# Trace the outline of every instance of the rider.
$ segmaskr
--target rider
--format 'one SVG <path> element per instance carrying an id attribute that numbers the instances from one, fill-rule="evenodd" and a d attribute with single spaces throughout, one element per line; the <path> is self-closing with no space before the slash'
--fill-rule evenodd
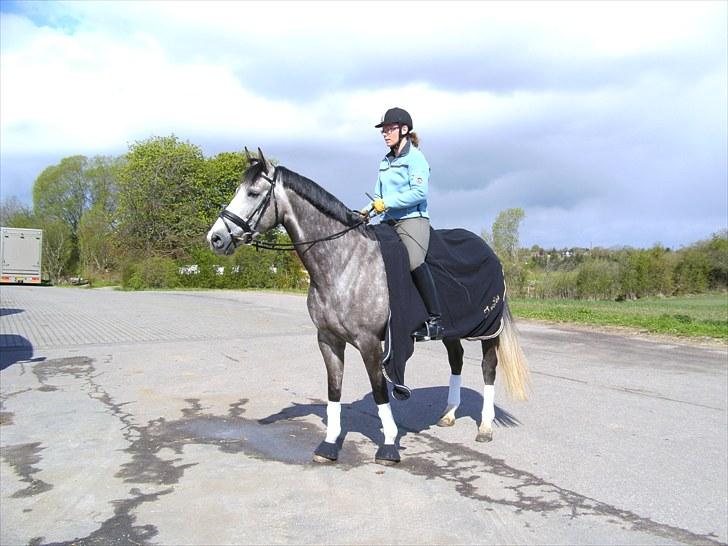
<path id="1" fill-rule="evenodd" d="M 417 134 L 412 131 L 413 123 L 410 114 L 402 108 L 390 108 L 375 127 L 380 128 L 386 144 L 391 150 L 382 160 L 379 167 L 379 174 L 374 193 L 375 200 L 362 213 L 367 215 L 372 209 L 378 213 L 384 213 L 383 220 L 393 226 L 407 249 L 411 274 L 429 315 L 429 319 L 413 335 L 417 341 L 442 339 L 441 308 L 431 271 L 425 260 L 429 244 L 430 224 L 427 206 L 427 199 L 430 168 L 423 154 L 418 148 L 419 140 Z"/>

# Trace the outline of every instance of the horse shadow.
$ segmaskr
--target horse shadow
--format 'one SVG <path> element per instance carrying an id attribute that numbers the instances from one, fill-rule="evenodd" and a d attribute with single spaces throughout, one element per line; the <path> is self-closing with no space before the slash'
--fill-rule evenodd
<path id="1" fill-rule="evenodd" d="M 444 411 L 448 394 L 448 386 L 413 389 L 409 401 L 399 401 L 390 397 L 392 410 L 398 429 L 397 444 L 405 435 L 420 433 L 435 426 Z M 342 432 L 337 443 L 342 444 L 348 432 L 358 432 L 377 444 L 382 444 L 384 439 L 376 406 L 371 393 L 352 403 L 342 403 L 342 413 L 341 418 Z M 294 403 L 278 412 L 257 421 L 262 425 L 314 415 L 321 419 L 322 423 L 326 423 L 326 403 L 322 401 L 314 401 L 309 404 Z M 483 401 L 482 395 L 471 389 L 461 388 L 461 403 L 456 412 L 456 419 L 469 418 L 476 424 L 480 424 Z M 512 414 L 496 405 L 494 424 L 500 427 L 516 427 L 521 425 L 520 421 Z"/>
<path id="2" fill-rule="evenodd" d="M 24 312 L 24 310 L 23 309 L 11 308 L 0 308 L 0 317 L 5 316 L 7 316 Z"/>
<path id="3" fill-rule="evenodd" d="M 4 370 L 16 362 L 31 360 L 33 356 L 34 350 L 32 343 L 26 338 L 22 336 L 14 334 L 0 334 L 0 371 Z"/>

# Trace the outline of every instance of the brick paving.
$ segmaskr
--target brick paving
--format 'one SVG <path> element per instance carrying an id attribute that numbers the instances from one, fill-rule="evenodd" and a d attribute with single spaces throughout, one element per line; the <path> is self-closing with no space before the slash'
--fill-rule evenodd
<path id="1" fill-rule="evenodd" d="M 127 292 L 112 290 L 92 290 L 80 288 L 39 287 L 2 285 L 0 289 L 0 348 L 8 349 L 31 346 L 36 349 L 101 344 L 113 344 L 164 341 L 181 341 L 236 338 L 242 334 L 235 324 L 243 323 L 243 315 L 267 308 L 256 301 L 256 293 L 236 292 L 215 293 L 211 292 Z M 301 296 L 291 296 L 299 309 L 305 305 Z M 211 297 L 216 301 L 214 307 L 208 304 Z M 201 297 L 205 298 L 205 304 L 201 305 Z M 299 319 L 296 324 L 304 326 Z"/>

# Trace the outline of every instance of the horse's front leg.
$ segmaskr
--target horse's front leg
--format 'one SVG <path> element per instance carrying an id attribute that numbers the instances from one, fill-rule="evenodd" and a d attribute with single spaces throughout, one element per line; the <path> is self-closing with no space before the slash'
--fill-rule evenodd
<path id="1" fill-rule="evenodd" d="M 340 445 L 336 442 L 341 432 L 341 394 L 344 366 L 345 341 L 330 333 L 318 330 L 318 343 L 327 369 L 328 387 L 327 422 L 326 438 L 316 449 L 314 453 L 314 462 L 332 462 L 337 460 Z"/>
<path id="2" fill-rule="evenodd" d="M 492 423 L 495 417 L 494 394 L 494 385 L 496 374 L 496 367 L 498 362 L 496 349 L 498 343 L 497 339 L 481 341 L 483 354 L 482 367 L 484 380 L 483 403 L 481 421 L 476 439 L 479 442 L 490 442 L 493 438 Z"/>
<path id="3" fill-rule="evenodd" d="M 375 462 L 384 465 L 392 465 L 400 462 L 400 456 L 395 443 L 398 432 L 389 401 L 389 396 L 385 378 L 381 368 L 381 359 L 382 355 L 381 342 L 375 335 L 371 339 L 358 343 L 358 347 L 362 355 L 372 388 L 373 397 L 377 407 L 384 435 L 384 443 L 380 445 L 375 455 Z"/>
<path id="4" fill-rule="evenodd" d="M 455 413 L 460 404 L 461 376 L 464 352 L 462 345 L 459 339 L 453 338 L 446 338 L 442 340 L 448 352 L 448 359 L 451 370 L 449 382 L 447 405 L 443 414 L 437 423 L 438 426 L 444 427 L 453 426 L 455 423 Z"/>

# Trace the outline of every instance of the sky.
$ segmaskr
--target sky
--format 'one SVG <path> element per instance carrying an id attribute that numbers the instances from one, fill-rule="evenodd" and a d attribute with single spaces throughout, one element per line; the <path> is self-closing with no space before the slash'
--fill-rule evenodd
<path id="1" fill-rule="evenodd" d="M 322 185 L 351 208 L 361 208 L 374 188 L 379 161 L 387 150 L 375 125 L 390 106 L 409 110 L 431 169 L 429 208 L 434 228 L 489 229 L 500 211 L 517 206 L 526 212 L 520 227 L 520 246 L 565 247 L 665 246 L 678 249 L 728 228 L 728 4 L 725 0 L 661 1 L 379 2 L 174 2 L 15 2 L 0 0 L 0 197 L 31 203 L 33 182 L 43 169 L 71 155 L 123 155 L 134 142 L 172 134 L 201 147 L 205 155 L 261 147 L 267 156 Z"/>

